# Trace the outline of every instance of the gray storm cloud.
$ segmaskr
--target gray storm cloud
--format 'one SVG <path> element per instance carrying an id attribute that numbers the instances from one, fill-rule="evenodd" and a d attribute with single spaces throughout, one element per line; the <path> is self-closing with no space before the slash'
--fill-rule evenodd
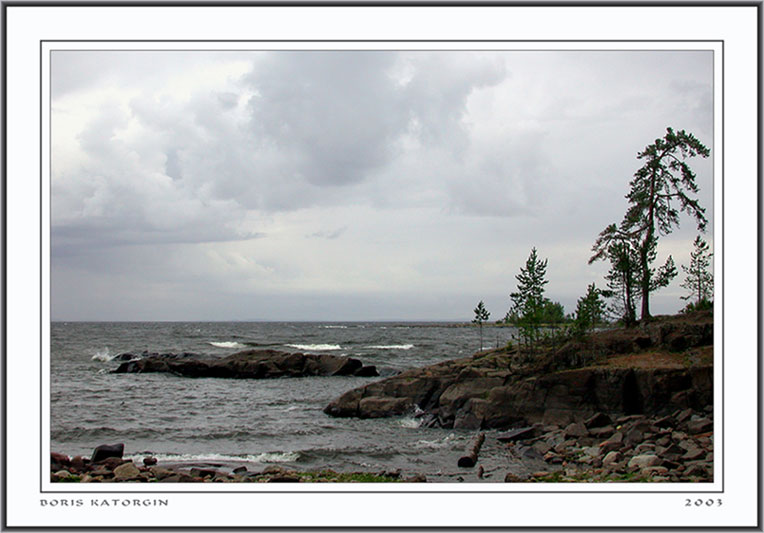
<path id="1" fill-rule="evenodd" d="M 693 131 L 712 147 L 712 55 L 701 52 L 511 52 L 281 51 L 277 52 L 55 52 L 52 58 L 51 259 L 54 313 L 61 317 L 78 315 L 84 287 L 97 282 L 100 290 L 84 307 L 101 310 L 103 316 L 139 319 L 157 295 L 166 295 L 152 317 L 207 318 L 268 317 L 267 309 L 281 294 L 284 319 L 300 317 L 299 296 L 330 299 L 326 306 L 344 318 L 381 316 L 355 307 L 358 302 L 385 301 L 384 312 L 417 308 L 418 318 L 461 317 L 460 311 L 437 309 L 437 301 L 463 301 L 468 312 L 477 297 L 503 307 L 516 271 L 533 245 L 553 261 L 583 266 L 559 270 L 561 297 L 569 307 L 597 273 L 585 265 L 591 241 L 604 226 L 621 218 L 628 181 L 638 165 L 634 155 L 671 125 Z M 711 161 L 698 165 L 703 204 L 713 203 Z M 398 295 L 400 305 L 376 292 L 381 286 Z M 118 313 L 107 302 L 120 298 L 130 304 Z M 690 226 L 679 237 L 692 241 Z M 670 249 L 683 251 L 680 238 Z"/>

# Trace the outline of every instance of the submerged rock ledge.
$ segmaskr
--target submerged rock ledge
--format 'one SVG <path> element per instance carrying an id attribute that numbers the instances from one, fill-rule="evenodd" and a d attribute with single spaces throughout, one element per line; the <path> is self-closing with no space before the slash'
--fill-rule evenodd
<path id="1" fill-rule="evenodd" d="M 586 338 L 543 346 L 534 356 L 525 356 L 510 348 L 494 350 L 411 370 L 349 391 L 330 403 L 323 411 L 331 416 L 370 418 L 393 416 L 419 411 L 428 426 L 469 429 L 486 428 L 504 428 L 524 423 L 569 424 L 600 412 L 615 416 L 638 414 L 662 414 L 685 408 L 702 409 L 713 404 L 713 317 L 709 312 L 657 318 L 645 327 L 598 332 Z"/>
<path id="2" fill-rule="evenodd" d="M 112 373 L 167 373 L 187 377 L 210 377 L 240 379 L 265 379 L 285 377 L 328 376 L 347 376 L 370 377 L 379 375 L 375 366 L 366 366 L 359 360 L 354 358 L 324 354 L 287 353 L 271 350 L 249 350 L 240 352 L 221 358 L 213 358 L 192 353 L 172 354 L 151 354 L 140 356 L 129 354 L 122 354 L 116 358 L 125 361 Z"/>

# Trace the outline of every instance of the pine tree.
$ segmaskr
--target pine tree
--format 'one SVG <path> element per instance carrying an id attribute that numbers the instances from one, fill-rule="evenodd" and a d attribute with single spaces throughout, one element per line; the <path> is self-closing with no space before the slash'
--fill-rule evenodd
<path id="1" fill-rule="evenodd" d="M 488 320 L 490 316 L 490 314 L 485 308 L 483 301 L 481 300 L 475 309 L 474 308 L 475 317 L 471 322 L 479 324 L 480 334 L 480 351 L 484 350 L 483 349 L 483 343 L 482 324 Z"/>
<path id="2" fill-rule="evenodd" d="M 544 295 L 545 286 L 548 282 L 545 278 L 546 274 L 547 260 L 542 261 L 537 258 L 537 249 L 533 247 L 530 255 L 526 262 L 525 266 L 516 277 L 518 282 L 517 291 L 510 294 L 512 305 L 511 312 L 518 317 L 517 325 L 519 332 L 520 340 L 526 344 L 532 354 L 540 336 L 540 330 L 545 302 Z"/>
<path id="3" fill-rule="evenodd" d="M 683 130 L 676 132 L 671 128 L 667 128 L 666 135 L 647 146 L 636 158 L 645 160 L 645 164 L 635 173 L 630 185 L 630 191 L 626 196 L 630 205 L 620 225 L 611 224 L 600 233 L 593 247 L 594 253 L 589 262 L 607 257 L 610 245 L 617 240 L 629 240 L 637 243 L 636 248 L 640 273 L 639 282 L 641 305 L 641 319 L 646 320 L 650 318 L 649 293 L 668 283 L 665 276 L 676 270 L 670 257 L 670 263 L 656 271 L 651 270 L 650 263 L 654 259 L 658 236 L 670 233 L 674 227 L 679 225 L 679 213 L 683 211 L 695 218 L 699 230 L 703 231 L 706 225 L 705 210 L 694 196 L 698 191 L 694 173 L 685 160 L 694 156 L 709 157 L 710 151 L 697 138 Z M 663 275 L 661 279 L 654 277 Z"/>
<path id="4" fill-rule="evenodd" d="M 682 265 L 682 269 L 686 275 L 685 280 L 679 285 L 689 291 L 689 295 L 681 298 L 685 300 L 695 299 L 693 308 L 701 307 L 704 303 L 709 305 L 713 298 L 713 275 L 709 270 L 713 253 L 709 251 L 709 245 L 698 235 L 694 242 L 694 249 L 691 253 L 691 258 L 689 267 Z M 690 302 L 689 308 L 693 302 Z"/>

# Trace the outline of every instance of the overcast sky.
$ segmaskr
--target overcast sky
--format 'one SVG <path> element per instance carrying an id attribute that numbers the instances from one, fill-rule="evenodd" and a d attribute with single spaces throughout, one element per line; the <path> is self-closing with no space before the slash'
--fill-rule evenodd
<path id="1" fill-rule="evenodd" d="M 506 314 L 518 272 L 533 246 L 549 261 L 547 295 L 571 312 L 591 281 L 603 287 L 607 263 L 587 264 L 595 238 L 606 225 L 623 219 L 629 180 L 640 165 L 635 154 L 671 127 L 690 131 L 712 150 L 712 159 L 692 161 L 710 222 L 706 239 L 713 243 L 713 96 L 711 52 L 395 52 L 56 52 L 52 52 L 51 265 L 53 320 L 467 320 L 482 299 L 494 320 Z M 659 241 L 659 263 L 670 253 L 678 265 L 687 264 L 697 228 L 685 215 L 680 229 Z M 674 313 L 683 306 L 682 274 L 651 298 L 653 313 Z"/>

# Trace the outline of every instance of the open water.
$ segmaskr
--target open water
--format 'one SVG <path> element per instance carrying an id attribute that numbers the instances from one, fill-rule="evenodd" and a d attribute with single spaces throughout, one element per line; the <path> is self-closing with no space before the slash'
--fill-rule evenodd
<path id="1" fill-rule="evenodd" d="M 191 352 L 221 356 L 256 347 L 303 353 L 327 353 L 357 357 L 386 374 L 473 354 L 479 347 L 478 328 L 426 323 L 199 323 L 108 323 L 58 322 L 51 325 L 51 373 L 50 430 L 51 450 L 73 455 L 90 455 L 95 445 L 124 442 L 126 455 L 138 459 L 151 454 L 163 462 L 203 462 L 230 465 L 245 463 L 253 471 L 273 463 L 304 470 L 329 468 L 339 471 L 375 471 L 401 469 L 404 474 L 420 472 L 437 481 L 478 481 L 474 474 L 455 465 L 475 432 L 420 427 L 420 420 L 414 416 L 367 420 L 328 417 L 322 410 L 333 399 L 351 389 L 381 378 L 319 377 L 249 380 L 179 377 L 166 374 L 111 374 L 119 363 L 111 358 L 125 352 Z M 519 469 L 493 439 L 488 439 L 481 455 L 490 481 L 503 481 L 503 472 Z M 511 328 L 485 328 L 484 347 L 503 345 L 511 338 Z"/>

